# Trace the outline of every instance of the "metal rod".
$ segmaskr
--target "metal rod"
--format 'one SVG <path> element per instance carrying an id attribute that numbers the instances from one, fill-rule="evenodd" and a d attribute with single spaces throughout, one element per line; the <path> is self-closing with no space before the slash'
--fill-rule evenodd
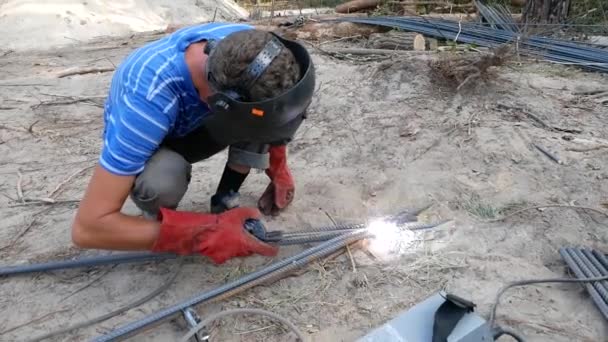
<path id="1" fill-rule="evenodd" d="M 46 272 L 64 269 L 79 268 L 117 264 L 132 263 L 150 261 L 159 261 L 181 257 L 179 255 L 164 253 L 140 252 L 134 253 L 120 253 L 108 255 L 104 255 L 81 258 L 73 260 L 63 260 L 34 264 L 17 265 L 0 267 L 0 276 L 9 276 L 34 273 L 39 272 Z M 333 234 L 333 235 L 322 237 L 317 236 L 314 238 L 302 239 L 303 243 L 325 241 L 335 237 L 340 234 Z M 280 241 L 277 242 L 278 245 L 292 245 L 298 243 L 289 239 L 284 242 Z M 350 230 L 343 230 L 342 234 L 350 232 Z"/>
<path id="2" fill-rule="evenodd" d="M 230 291 L 238 289 L 242 286 L 268 275 L 278 270 L 288 267 L 291 269 L 304 265 L 311 260 L 322 255 L 328 255 L 350 243 L 365 237 L 369 234 L 365 232 L 358 232 L 351 234 L 345 234 L 311 248 L 293 256 L 277 262 L 263 269 L 256 271 L 236 280 L 216 288 L 212 290 L 203 292 L 181 303 L 176 304 L 137 321 L 118 328 L 104 335 L 100 336 L 93 341 L 98 342 L 112 341 L 129 336 L 134 333 L 144 328 L 157 323 L 171 317 L 184 309 L 212 299 Z"/>
<path id="3" fill-rule="evenodd" d="M 593 250 L 592 252 L 593 254 L 604 267 L 606 269 L 608 269 L 608 258 L 606 258 L 605 254 L 601 253 L 596 250 Z"/>
<path id="4" fill-rule="evenodd" d="M 608 276 L 608 272 L 607 271 L 602 264 L 598 261 L 590 250 L 585 249 L 581 249 L 580 251 L 587 259 L 590 268 L 598 277 L 603 276 Z M 607 291 L 608 293 L 608 281 L 601 281 L 603 282 L 599 282 Z"/>
<path id="5" fill-rule="evenodd" d="M 72 260 L 53 261 L 45 263 L 8 266 L 0 268 L 0 276 L 5 276 L 30 273 L 51 271 L 63 269 L 86 267 L 128 263 L 163 260 L 175 258 L 178 255 L 170 254 L 166 254 L 143 252 L 135 253 L 123 253 L 88 257 Z"/>
<path id="6" fill-rule="evenodd" d="M 570 250 L 570 252 L 572 257 L 578 264 L 585 274 L 589 277 L 597 277 L 602 276 L 595 268 L 582 252 L 580 249 L 574 248 Z M 608 289 L 602 284 L 598 282 L 591 283 L 596 289 L 604 301 L 608 303 Z"/>
<path id="7" fill-rule="evenodd" d="M 584 285 L 599 311 L 608 319 L 608 304 L 603 300 L 598 292 L 595 288 L 591 283 L 587 283 Z M 573 259 L 570 253 L 570 248 L 560 248 L 559 252 L 566 263 L 573 272 L 577 278 L 581 279 L 588 278 L 577 264 Z"/>
<path id="8" fill-rule="evenodd" d="M 536 36 L 529 36 L 523 37 L 517 32 L 484 26 L 478 24 L 457 22 L 432 18 L 408 17 L 376 17 L 372 18 L 350 18 L 328 19 L 328 21 L 345 21 L 371 25 L 391 27 L 421 33 L 433 37 L 490 47 L 495 47 L 509 43 L 517 42 L 520 52 L 534 56 L 538 56 L 551 61 L 573 63 L 595 71 L 608 72 L 608 53 L 604 50 L 584 44 Z"/>

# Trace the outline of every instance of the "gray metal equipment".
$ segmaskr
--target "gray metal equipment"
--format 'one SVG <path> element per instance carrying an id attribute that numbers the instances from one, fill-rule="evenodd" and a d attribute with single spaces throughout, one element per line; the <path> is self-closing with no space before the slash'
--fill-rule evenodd
<path id="1" fill-rule="evenodd" d="M 373 330 L 356 342 L 432 342 L 438 340 L 436 335 L 434 339 L 434 327 L 438 325 L 438 320 L 443 320 L 445 323 L 445 316 L 438 319 L 437 314 L 442 306 L 448 302 L 449 295 L 444 292 L 439 292 L 408 310 L 401 313 L 396 317 L 383 325 Z M 486 320 L 477 315 L 473 311 L 465 310 L 467 311 L 460 319 L 456 319 L 457 322 L 447 337 L 447 342 L 487 342 L 494 341 L 492 330 Z M 448 312 L 448 316 L 452 314 Z"/>

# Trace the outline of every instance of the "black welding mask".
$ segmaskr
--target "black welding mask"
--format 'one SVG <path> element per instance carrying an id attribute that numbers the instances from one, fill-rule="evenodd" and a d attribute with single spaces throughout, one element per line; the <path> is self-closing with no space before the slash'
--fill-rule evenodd
<path id="1" fill-rule="evenodd" d="M 312 60 L 308 52 L 301 44 L 281 37 L 272 32 L 272 38 L 264 47 L 244 72 L 246 73 L 245 81 L 238 87 L 230 89 L 224 89 L 219 86 L 210 71 L 214 58 L 214 51 L 217 41 L 208 41 L 204 51 L 208 56 L 207 67 L 205 71 L 212 93 L 208 100 L 208 104 L 212 112 L 202 123 L 215 140 L 226 145 L 231 145 L 238 142 L 244 142 L 264 144 L 283 144 L 290 141 L 306 116 L 306 111 L 311 102 L 315 85 L 315 74 Z M 249 97 L 249 91 L 255 83 L 264 73 L 270 64 L 280 53 L 285 48 L 289 49 L 293 54 L 300 67 L 300 79 L 293 87 L 273 98 L 257 101 L 251 101 Z"/>

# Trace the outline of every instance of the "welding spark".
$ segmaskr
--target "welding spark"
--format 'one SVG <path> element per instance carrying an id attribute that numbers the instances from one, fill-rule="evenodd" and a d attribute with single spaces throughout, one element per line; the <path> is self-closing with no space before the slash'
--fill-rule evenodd
<path id="1" fill-rule="evenodd" d="M 367 226 L 367 230 L 374 236 L 370 240 L 368 248 L 373 254 L 383 259 L 389 259 L 403 254 L 412 246 L 417 239 L 413 231 L 399 228 L 395 223 L 384 220 L 374 220 Z"/>

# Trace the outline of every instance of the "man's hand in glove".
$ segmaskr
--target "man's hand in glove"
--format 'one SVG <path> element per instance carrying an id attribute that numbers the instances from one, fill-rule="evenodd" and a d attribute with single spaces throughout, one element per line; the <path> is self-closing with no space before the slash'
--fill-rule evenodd
<path id="1" fill-rule="evenodd" d="M 158 238 L 152 248 L 153 252 L 168 252 L 182 255 L 201 254 L 209 257 L 218 265 L 234 257 L 243 257 L 258 254 L 266 256 L 276 256 L 278 248 L 260 241 L 244 229 L 244 224 L 247 219 L 258 219 L 261 215 L 259 211 L 253 208 L 236 208 L 220 214 L 203 214 L 191 212 L 182 212 L 162 208 L 160 214 L 161 227 Z"/>
<path id="2" fill-rule="evenodd" d="M 266 215 L 276 215 L 291 203 L 294 197 L 295 191 L 295 187 L 292 175 L 287 165 L 287 149 L 285 145 L 279 146 L 271 146 L 269 150 L 270 158 L 269 167 L 266 171 L 267 176 L 270 178 L 271 182 L 268 186 L 258 202 L 259 209 Z"/>

